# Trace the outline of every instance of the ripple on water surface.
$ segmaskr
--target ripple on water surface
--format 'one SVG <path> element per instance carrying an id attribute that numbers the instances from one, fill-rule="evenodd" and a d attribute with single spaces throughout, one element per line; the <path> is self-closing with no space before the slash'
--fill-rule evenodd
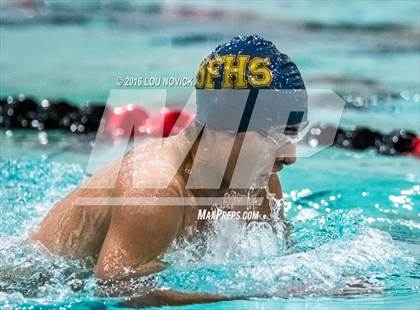
<path id="1" fill-rule="evenodd" d="M 93 261 L 71 260 L 51 254 L 38 244 L 30 244 L 25 241 L 28 229 L 39 221 L 52 204 L 80 183 L 85 177 L 80 166 L 53 162 L 46 157 L 32 158 L 20 158 L 0 162 L 0 205 L 2 213 L 0 227 L 0 304 L 33 303 L 49 304 L 102 303 L 112 304 L 119 301 L 108 297 L 117 295 L 130 296 L 137 294 L 146 286 L 152 285 L 189 291 L 215 293 L 230 295 L 270 297 L 311 296 L 333 296 L 345 294 L 374 292 L 387 295 L 419 295 L 419 259 L 406 243 L 393 241 L 387 227 L 379 225 L 384 221 L 393 221 L 392 225 L 408 219 L 404 219 L 405 214 L 392 218 L 376 207 L 367 212 L 359 208 L 350 208 L 344 198 L 349 194 L 344 191 L 312 193 L 309 189 L 288 194 L 290 202 L 286 204 L 287 216 L 292 219 L 292 227 L 290 247 L 285 247 L 282 234 L 273 232 L 271 227 L 263 223 L 248 225 L 230 221 L 215 221 L 212 231 L 204 237 L 206 242 L 191 242 L 182 246 L 173 245 L 163 259 L 169 263 L 169 268 L 156 275 L 142 278 L 131 282 L 123 288 L 122 283 L 106 288 L 97 283 L 92 273 Z M 406 211 L 414 212 L 417 206 L 413 203 L 411 211 L 401 207 L 417 200 L 418 188 L 410 183 L 403 183 L 399 194 L 388 195 L 390 209 L 400 207 Z M 413 216 L 411 241 L 418 245 L 418 227 Z M 383 198 L 370 196 L 373 202 Z"/>

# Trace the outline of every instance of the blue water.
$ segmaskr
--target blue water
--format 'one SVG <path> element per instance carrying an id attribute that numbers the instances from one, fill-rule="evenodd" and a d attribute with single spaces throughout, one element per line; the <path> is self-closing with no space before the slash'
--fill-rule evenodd
<path id="1" fill-rule="evenodd" d="M 199 244 L 190 244 L 184 247 L 173 247 L 165 257 L 170 267 L 152 278 L 157 287 L 230 295 L 238 294 L 252 296 L 264 294 L 279 296 L 274 299 L 261 298 L 250 301 L 236 301 L 219 303 L 213 307 L 276 308 L 283 304 L 298 308 L 314 305 L 325 308 L 350 307 L 360 303 L 378 308 L 384 307 L 414 309 L 420 295 L 419 235 L 420 231 L 419 215 L 420 188 L 410 168 L 416 165 L 415 159 L 403 158 L 397 161 L 393 158 L 381 157 L 376 164 L 365 166 L 377 157 L 369 152 L 355 155 L 338 149 L 331 149 L 284 171 L 281 175 L 289 201 L 286 214 L 294 226 L 291 237 L 293 245 L 286 249 L 279 245 L 281 239 L 264 226 L 256 225 L 246 228 L 241 224 L 217 223 L 213 233 L 208 235 L 205 249 Z M 41 150 L 32 155 L 1 161 L 0 197 L 2 214 L 0 225 L 1 246 L 0 251 L 0 302 L 4 305 L 96 305 L 121 306 L 125 296 L 136 296 L 152 277 L 142 278 L 125 287 L 104 288 L 97 284 L 92 274 L 92 262 L 71 260 L 53 255 L 38 245 L 26 243 L 25 239 L 28 229 L 38 222 L 54 202 L 80 183 L 85 176 L 81 165 L 66 163 L 66 159 L 47 154 Z M 349 281 L 361 281 L 365 287 L 352 290 L 344 289 Z M 378 175 L 377 169 L 387 165 L 389 171 Z M 303 181 L 298 178 L 306 173 L 313 175 Z M 115 291 L 119 291 L 119 297 L 109 298 Z M 349 159 L 357 163 L 352 166 L 347 166 Z M 326 163 L 334 159 L 334 168 Z"/>
<path id="2" fill-rule="evenodd" d="M 206 247 L 193 243 L 183 247 L 173 246 L 164 259 L 170 264 L 168 269 L 152 277 L 142 278 L 129 284 L 105 288 L 97 283 L 92 274 L 92 262 L 71 260 L 53 255 L 40 246 L 25 242 L 28 230 L 42 218 L 53 204 L 85 179 L 85 169 L 91 148 L 90 137 L 78 137 L 49 131 L 47 145 L 39 143 L 45 138 L 42 133 L 24 131 L 0 132 L 0 305 L 12 307 L 59 307 L 130 306 L 126 299 L 137 295 L 147 285 L 197 292 L 253 296 L 277 296 L 216 303 L 211 308 L 287 309 L 418 309 L 420 297 L 420 161 L 408 156 L 390 157 L 377 155 L 374 151 L 354 152 L 331 147 L 309 158 L 300 158 L 296 164 L 279 173 L 287 197 L 286 215 L 293 225 L 291 247 L 283 248 L 282 239 L 264 226 L 218 223 L 207 237 Z M 362 125 L 388 132 L 396 128 L 412 129 L 419 134 L 420 72 L 419 1 L 387 1 L 378 6 L 377 1 L 351 1 L 332 4 L 328 1 L 266 2 L 258 4 L 184 2 L 188 8 L 212 10 L 222 7 L 226 14 L 201 20 L 172 13 L 170 2 L 160 5 L 134 1 L 120 3 L 96 2 L 75 6 L 67 2 L 43 6 L 37 11 L 27 11 L 8 6 L 0 11 L 0 96 L 23 92 L 39 97 L 63 97 L 80 104 L 90 101 L 106 101 L 110 89 L 116 88 L 116 77 L 131 75 L 194 75 L 199 62 L 219 42 L 239 33 L 258 33 L 271 40 L 297 63 L 308 87 L 327 87 L 346 95 L 356 96 L 361 104 L 347 106 L 340 123 L 344 127 Z M 173 89 L 169 96 L 170 100 L 182 102 L 191 89 Z M 193 305 L 179 308 L 204 309 L 209 305 Z M 348 282 L 357 283 L 350 288 Z"/>

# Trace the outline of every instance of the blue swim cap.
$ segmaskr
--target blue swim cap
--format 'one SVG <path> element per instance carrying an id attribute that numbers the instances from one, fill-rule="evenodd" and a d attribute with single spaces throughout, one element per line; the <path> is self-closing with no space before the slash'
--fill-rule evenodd
<path id="1" fill-rule="evenodd" d="M 281 53 L 272 42 L 268 41 L 257 35 L 244 36 L 243 34 L 235 37 L 223 44 L 218 46 L 202 63 L 201 67 L 210 61 L 218 57 L 232 55 L 236 56 L 240 55 L 249 57 L 248 62 L 252 61 L 252 59 L 256 57 L 269 60 L 268 67 L 271 72 L 272 79 L 267 85 L 262 83 L 256 87 L 251 83 L 247 83 L 247 88 L 294 89 L 306 89 L 300 73 L 297 67 L 286 54 Z M 222 82 L 224 77 L 223 75 L 225 68 L 223 62 L 220 67 L 220 74 L 214 78 L 214 89 L 224 88 Z M 198 71 L 196 89 L 208 88 L 200 85 L 200 71 Z M 247 76 L 251 73 L 249 69 L 244 71 Z"/>
<path id="2" fill-rule="evenodd" d="M 282 109 L 278 110 L 279 105 L 284 105 L 283 101 L 276 106 L 266 107 L 262 109 L 265 115 L 257 115 L 262 120 L 253 124 L 248 124 L 260 90 L 279 90 L 292 93 L 294 98 L 286 100 L 289 104 L 298 101 L 299 113 L 295 113 L 287 118 L 287 125 L 297 125 L 303 121 L 306 116 L 306 110 L 302 106 L 306 107 L 307 100 L 304 82 L 297 67 L 286 54 L 281 53 L 272 42 L 266 40 L 256 35 L 245 36 L 240 35 L 219 46 L 208 56 L 204 59 L 200 66 L 196 81 L 197 97 L 197 118 L 201 123 L 205 123 L 214 129 L 241 132 L 248 130 L 255 130 L 283 125 L 285 116 Z M 229 122 L 230 113 L 237 114 L 238 109 L 244 110 L 239 126 Z M 247 97 L 243 98 L 239 95 L 237 100 L 232 100 L 232 94 L 234 90 L 247 90 Z M 240 101 L 246 101 L 245 107 L 239 107 Z M 230 90 L 230 92 L 222 92 L 213 90 Z"/>

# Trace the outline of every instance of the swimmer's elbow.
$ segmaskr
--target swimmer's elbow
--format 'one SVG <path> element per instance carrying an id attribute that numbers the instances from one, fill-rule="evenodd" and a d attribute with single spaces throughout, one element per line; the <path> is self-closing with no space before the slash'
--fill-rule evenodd
<path id="1" fill-rule="evenodd" d="M 95 268 L 95 270 L 94 270 L 96 278 L 103 280 L 110 280 L 114 278 L 113 275 L 114 273 L 109 270 L 98 264 Z"/>
<path id="2" fill-rule="evenodd" d="M 151 274 L 156 273 L 164 269 L 166 265 L 158 259 L 153 260 L 137 267 L 119 266 L 115 264 L 105 264 L 99 261 L 95 269 L 95 273 L 96 277 L 102 280 L 125 280 L 138 277 L 145 276 Z"/>
<path id="3" fill-rule="evenodd" d="M 50 249 L 50 241 L 47 237 L 48 235 L 45 231 L 44 227 L 42 225 L 41 227 L 42 222 L 39 227 L 38 225 L 36 228 L 31 229 L 28 233 L 27 240 L 30 242 L 42 244 L 45 247 L 49 249 Z"/>
<path id="4" fill-rule="evenodd" d="M 112 263 L 105 263 L 99 259 L 96 266 L 94 270 L 96 278 L 103 280 L 122 280 L 124 277 L 124 268 L 120 268 L 122 267 Z"/>

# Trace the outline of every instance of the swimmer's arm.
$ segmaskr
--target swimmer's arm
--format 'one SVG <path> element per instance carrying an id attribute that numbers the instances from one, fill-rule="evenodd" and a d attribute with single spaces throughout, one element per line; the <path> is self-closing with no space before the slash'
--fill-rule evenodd
<path id="1" fill-rule="evenodd" d="M 167 306 L 176 306 L 196 304 L 211 303 L 223 301 L 242 300 L 248 300 L 252 298 L 271 298 L 275 297 L 280 298 L 286 298 L 290 296 L 309 295 L 307 288 L 308 287 L 296 286 L 294 287 L 290 287 L 283 291 L 276 294 L 269 294 L 265 293 L 253 294 L 247 296 L 243 295 L 232 296 L 214 295 L 203 293 L 192 293 L 169 290 L 155 290 L 144 295 L 130 298 L 122 303 L 123 306 L 141 308 Z M 365 294 L 370 293 L 374 294 L 383 292 L 383 287 L 372 284 L 364 280 L 352 279 L 348 279 L 348 283 L 341 293 L 336 296 L 343 296 Z"/>
<path id="2" fill-rule="evenodd" d="M 155 307 L 168 306 L 176 306 L 198 304 L 220 302 L 220 301 L 243 300 L 250 299 L 244 296 L 230 296 L 212 295 L 204 293 L 192 293 L 182 292 L 171 290 L 156 290 L 145 295 L 131 298 L 122 303 L 124 307 L 139 308 Z"/>
<path id="3" fill-rule="evenodd" d="M 176 237 L 182 224 L 184 210 L 183 207 L 173 206 L 121 206 L 113 209 L 110 225 L 98 259 L 96 270 L 96 275 L 102 279 L 121 279 L 137 277 L 157 272 L 164 268 L 164 265 L 157 260 L 157 257 L 162 254 Z"/>
<path id="4" fill-rule="evenodd" d="M 97 200 L 105 200 L 112 195 L 112 177 L 118 173 L 118 166 L 114 164 L 99 171 L 94 175 L 85 181 L 83 185 L 77 188 L 56 204 L 54 206 L 42 220 L 37 227 L 30 231 L 29 236 L 29 240 L 41 242 L 47 248 L 54 253 L 61 255 L 68 255 L 75 258 L 79 258 L 91 256 L 97 256 L 104 240 L 110 222 L 111 214 L 111 208 L 107 206 L 91 206 L 79 205 L 77 202 L 80 197 L 86 198 L 91 197 Z"/>

